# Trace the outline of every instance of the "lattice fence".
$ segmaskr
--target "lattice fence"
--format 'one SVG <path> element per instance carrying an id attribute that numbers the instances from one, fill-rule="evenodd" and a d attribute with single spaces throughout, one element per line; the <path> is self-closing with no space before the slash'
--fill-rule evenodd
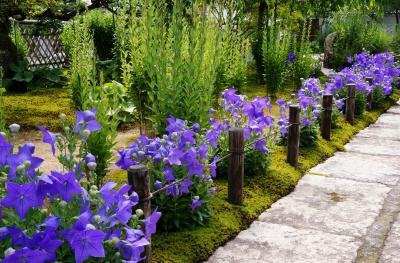
<path id="1" fill-rule="evenodd" d="M 33 33 L 30 27 L 32 25 L 24 25 L 20 27 L 24 38 L 28 47 L 28 57 L 27 57 L 30 67 L 47 66 L 53 68 L 64 67 L 68 65 L 68 57 L 63 45 L 59 37 L 61 30 L 59 29 L 50 29 L 45 34 L 41 34 Z"/>

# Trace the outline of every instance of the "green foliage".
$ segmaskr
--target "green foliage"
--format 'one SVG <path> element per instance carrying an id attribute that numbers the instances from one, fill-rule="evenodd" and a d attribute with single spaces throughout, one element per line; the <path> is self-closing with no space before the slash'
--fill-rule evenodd
<path id="1" fill-rule="evenodd" d="M 315 146 L 319 138 L 319 127 L 317 122 L 311 122 L 313 123 L 309 126 L 305 126 L 301 127 L 300 132 L 300 147 L 310 147 Z"/>
<path id="2" fill-rule="evenodd" d="M 400 53 L 400 25 L 397 25 L 393 31 L 393 35 L 394 35 L 393 37 L 392 48 L 395 52 Z"/>
<path id="3" fill-rule="evenodd" d="M 227 0 L 229 1 L 225 1 L 224 12 L 221 12 L 221 6 L 213 6 L 215 15 L 216 15 L 220 30 L 220 37 L 219 46 L 220 54 L 219 65 L 217 69 L 217 76 L 214 93 L 218 96 L 225 88 L 230 87 L 242 91 L 246 83 L 247 77 L 249 48 L 250 44 L 243 31 L 244 23 L 242 13 L 242 7 L 240 1 Z"/>
<path id="4" fill-rule="evenodd" d="M 17 59 L 20 60 L 25 60 L 27 57 L 29 50 L 29 49 L 25 40 L 23 36 L 20 28 L 18 24 L 14 22 L 13 22 L 11 27 L 10 36 L 13 42 L 16 47 L 17 51 Z"/>
<path id="5" fill-rule="evenodd" d="M 19 82 L 24 82 L 28 83 L 32 81 L 34 76 L 33 72 L 29 70 L 28 66 L 28 62 L 25 60 L 21 60 L 16 63 L 18 64 L 13 64 L 12 63 L 11 68 L 15 73 L 13 80 L 15 80 Z"/>
<path id="6" fill-rule="evenodd" d="M 96 53 L 100 60 L 105 60 L 112 59 L 113 55 L 114 43 L 114 25 L 112 13 L 109 12 L 103 9 L 95 9 L 87 12 L 83 14 L 73 21 L 66 24 L 61 34 L 61 38 L 67 52 L 70 53 L 73 47 L 76 43 L 74 23 L 85 23 L 93 37 L 94 45 L 96 49 Z"/>
<path id="7" fill-rule="evenodd" d="M 383 93 L 381 88 L 377 87 L 374 87 L 372 91 L 372 108 L 374 109 L 378 109 L 382 107 L 384 100 L 385 97 Z"/>
<path id="8" fill-rule="evenodd" d="M 171 195 L 160 194 L 155 196 L 152 200 L 152 205 L 153 209 L 157 209 L 163 213 L 163 216 L 157 224 L 158 228 L 169 232 L 182 229 L 199 227 L 203 225 L 211 215 L 211 211 L 210 207 L 211 197 L 208 184 L 205 180 L 194 176 L 191 180 L 193 184 L 189 188 L 189 194 L 183 194 L 176 198 Z M 160 165 L 159 167 L 152 167 L 152 179 L 162 181 L 165 176 Z M 187 168 L 180 167 L 174 170 L 174 175 L 177 178 L 184 178 L 187 174 Z M 203 204 L 198 209 L 192 210 L 190 205 L 192 201 L 197 195 Z"/>
<path id="9" fill-rule="evenodd" d="M 144 101 L 144 107 L 139 103 L 135 103 L 141 116 L 146 115 L 146 106 L 150 111 L 149 118 L 157 132 L 162 133 L 166 125 L 165 120 L 170 115 L 187 120 L 191 123 L 197 122 L 205 125 L 207 121 L 207 111 L 212 105 L 213 86 L 216 79 L 216 70 L 218 63 L 216 27 L 206 12 L 194 12 L 189 23 L 184 14 L 184 6 L 179 0 L 175 3 L 171 17 L 166 17 L 165 4 L 153 0 L 149 0 L 142 8 L 141 17 L 136 17 L 136 13 L 131 15 L 132 19 L 126 22 L 126 10 L 121 13 L 118 18 L 120 22 L 117 29 L 117 36 L 122 72 L 122 83 L 129 88 L 135 101 Z M 199 10 L 200 6 L 195 6 L 194 10 Z M 131 2 L 132 7 L 138 4 Z"/>
<path id="10" fill-rule="evenodd" d="M 291 33 L 283 27 L 278 23 L 267 27 L 266 32 L 264 36 L 263 47 L 263 55 L 265 80 L 267 87 L 267 94 L 274 94 L 281 88 L 284 83 L 288 60 L 288 55 L 291 50 Z"/>
<path id="11" fill-rule="evenodd" d="M 366 94 L 362 92 L 356 91 L 355 106 L 355 110 L 354 112 L 356 116 L 362 116 L 366 108 Z"/>
<path id="12" fill-rule="evenodd" d="M 334 45 L 334 52 L 333 65 L 337 68 L 341 68 L 347 65 L 347 57 L 363 52 L 364 50 L 373 53 L 377 53 L 386 51 L 389 49 L 392 42 L 392 38 L 384 26 L 371 18 L 362 10 L 351 8 L 344 8 L 334 14 L 329 28 L 331 32 L 337 32 L 337 36 Z"/>
<path id="13" fill-rule="evenodd" d="M 88 98 L 89 94 L 88 93 L 92 87 L 96 85 L 96 67 L 95 52 L 93 38 L 89 31 L 88 24 L 84 22 L 80 23 L 78 18 L 78 21 L 73 21 L 71 29 L 74 33 L 75 40 L 71 46 L 71 61 L 69 77 L 69 85 L 72 95 L 72 100 L 75 106 L 78 110 L 82 110 L 85 102 Z"/>
<path id="14" fill-rule="evenodd" d="M 5 91 L 5 87 L 4 89 L 1 85 L 0 88 L 0 131 L 4 132 L 6 131 L 5 114 L 4 103 L 3 94 Z M 0 81 L 2 80 L 3 76 L 3 72 L 1 66 L 0 68 Z"/>
<path id="15" fill-rule="evenodd" d="M 341 115 L 340 112 L 337 107 L 333 107 L 332 111 L 331 120 L 331 128 L 334 129 L 338 127 L 338 123 L 340 115 Z"/>

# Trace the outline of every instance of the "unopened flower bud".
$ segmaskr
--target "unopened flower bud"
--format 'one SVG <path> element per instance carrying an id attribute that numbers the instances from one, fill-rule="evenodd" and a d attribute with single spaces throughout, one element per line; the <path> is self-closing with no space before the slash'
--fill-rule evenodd
<path id="1" fill-rule="evenodd" d="M 95 226 L 91 224 L 87 224 L 86 226 L 86 230 L 96 230 L 96 227 Z"/>
<path id="2" fill-rule="evenodd" d="M 18 172 L 21 172 L 25 170 L 25 166 L 26 165 L 22 164 L 18 166 L 17 169 Z"/>
<path id="3" fill-rule="evenodd" d="M 166 140 L 165 139 L 161 139 L 160 142 L 163 146 L 166 142 Z"/>
<path id="4" fill-rule="evenodd" d="M 99 191 L 95 190 L 91 190 L 90 189 L 89 194 L 92 198 L 96 197 L 96 195 L 97 195 Z"/>
<path id="5" fill-rule="evenodd" d="M 142 151 L 138 151 L 138 155 L 139 157 L 143 157 L 145 154 L 146 153 Z"/>
<path id="6" fill-rule="evenodd" d="M 86 139 L 87 138 L 89 137 L 91 133 L 90 130 L 86 129 L 83 131 L 83 134 Z"/>
<path id="7" fill-rule="evenodd" d="M 120 257 L 120 252 L 116 252 L 115 255 L 117 258 Z"/>
<path id="8" fill-rule="evenodd" d="M 26 168 L 29 168 L 30 164 L 31 166 L 31 161 L 27 160 L 25 160 L 24 163 L 23 163 Z"/>
<path id="9" fill-rule="evenodd" d="M 89 162 L 87 165 L 87 166 L 90 171 L 94 171 L 96 169 L 97 165 L 95 162 Z"/>
<path id="10" fill-rule="evenodd" d="M 198 196 L 194 196 L 194 199 L 199 200 L 201 198 Z"/>
<path id="11" fill-rule="evenodd" d="M 13 125 L 12 123 L 9 127 L 9 128 L 11 132 L 11 133 L 15 134 L 19 132 L 20 128 L 20 125 L 19 125 L 15 123 Z"/>
<path id="12" fill-rule="evenodd" d="M 165 140 L 168 140 L 168 136 L 164 134 L 162 138 Z"/>
<path id="13" fill-rule="evenodd" d="M 100 215 L 95 215 L 94 217 L 93 215 L 93 220 L 97 223 L 98 223 L 102 220 L 101 219 Z"/>
<path id="14" fill-rule="evenodd" d="M 95 185 L 93 185 L 89 188 L 94 191 L 98 191 L 98 187 Z"/>
<path id="15" fill-rule="evenodd" d="M 10 256 L 15 253 L 15 249 L 14 249 L 11 247 L 10 247 L 4 251 L 4 256 L 6 257 Z"/>
<path id="16" fill-rule="evenodd" d="M 70 131 L 70 127 L 67 126 L 64 128 L 65 132 L 69 132 Z"/>
<path id="17" fill-rule="evenodd" d="M 114 243 L 114 245 L 118 243 L 120 240 L 118 237 L 114 237 L 111 239 L 112 243 L 113 245 Z"/>
<path id="18" fill-rule="evenodd" d="M 59 204 L 59 206 L 63 208 L 67 206 L 67 202 L 63 200 L 61 200 Z"/>
<path id="19" fill-rule="evenodd" d="M 133 216 L 132 214 L 132 219 L 134 220 L 138 219 L 138 217 L 135 213 Z"/>
<path id="20" fill-rule="evenodd" d="M 66 115 L 64 113 L 60 113 L 59 116 L 59 117 L 63 122 L 66 118 Z"/>
<path id="21" fill-rule="evenodd" d="M 139 217 L 143 215 L 144 213 L 142 209 L 137 209 L 135 212 L 135 214 Z"/>
<path id="22" fill-rule="evenodd" d="M 177 132 L 173 132 L 171 135 L 172 138 L 175 139 L 178 137 L 178 133 Z"/>
<path id="23" fill-rule="evenodd" d="M 42 214 L 46 214 L 48 211 L 49 210 L 45 208 L 41 208 L 43 209 L 40 209 L 40 211 Z"/>

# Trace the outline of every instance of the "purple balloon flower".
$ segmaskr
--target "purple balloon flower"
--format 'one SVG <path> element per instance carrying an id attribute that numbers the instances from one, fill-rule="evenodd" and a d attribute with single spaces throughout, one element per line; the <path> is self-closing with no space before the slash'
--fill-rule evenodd
<path id="1" fill-rule="evenodd" d="M 0 137 L 0 165 L 6 165 L 7 161 L 7 157 L 10 152 L 12 149 L 12 145 L 6 140 L 4 138 L 1 134 Z"/>
<path id="2" fill-rule="evenodd" d="M 41 132 L 42 130 L 43 135 L 43 139 L 42 139 L 44 143 L 47 143 L 51 145 L 51 147 L 53 155 L 55 155 L 55 150 L 56 138 L 56 134 L 52 133 L 47 130 L 42 126 L 37 126 L 37 127 Z"/>
<path id="3" fill-rule="evenodd" d="M 30 178 L 32 178 L 35 176 L 35 172 L 36 168 L 38 168 L 43 161 L 43 159 L 37 157 L 33 157 L 32 154 L 31 150 L 29 149 L 29 145 L 25 144 L 19 151 L 18 154 L 14 154 L 8 155 L 7 160 L 7 162 L 10 166 L 9 174 L 8 175 L 10 180 L 14 180 L 17 172 L 18 166 L 27 164 L 28 162 L 29 166 L 27 168 L 25 165 L 25 170 Z"/>
<path id="4" fill-rule="evenodd" d="M 84 160 L 85 158 L 85 162 L 86 166 L 87 164 L 93 162 L 91 163 L 96 163 L 96 159 L 95 156 L 90 153 L 89 153 L 85 156 Z"/>
<path id="5" fill-rule="evenodd" d="M 149 239 L 151 235 L 156 233 L 156 225 L 158 221 L 161 216 L 161 212 L 158 212 L 156 208 L 151 215 L 145 221 L 145 236 L 148 240 Z"/>
<path id="6" fill-rule="evenodd" d="M 180 186 L 180 190 L 182 194 L 186 194 L 189 193 L 189 186 L 191 186 L 193 184 L 191 180 L 187 178 L 186 179 L 182 181 Z"/>
<path id="7" fill-rule="evenodd" d="M 77 116 L 76 123 L 74 127 L 74 132 L 77 133 L 84 130 L 88 130 L 91 132 L 99 130 L 103 127 L 97 122 L 96 117 L 96 109 L 90 109 L 92 110 L 87 110 L 82 112 L 80 111 L 77 112 L 76 115 Z"/>
<path id="8" fill-rule="evenodd" d="M 1 202 L 4 207 L 14 208 L 21 219 L 24 219 L 30 208 L 41 206 L 43 202 L 43 199 L 39 199 L 36 194 L 36 186 L 34 182 L 27 183 L 23 185 L 19 185 L 9 181 L 6 185 L 7 194 Z"/>
<path id="9" fill-rule="evenodd" d="M 27 248 L 24 248 L 17 250 L 12 254 L 2 260 L 2 263 L 11 263 L 26 262 L 30 262 L 41 263 L 46 261 L 47 259 L 47 255 L 46 253 L 39 250 L 36 250 Z"/>
<path id="10" fill-rule="evenodd" d="M 192 208 L 192 212 L 193 211 L 201 207 L 202 203 L 202 202 L 198 197 L 198 196 L 194 198 L 193 197 L 190 207 Z"/>
<path id="11" fill-rule="evenodd" d="M 54 171 L 51 173 L 53 178 L 55 179 L 53 183 L 54 183 L 56 191 L 57 194 L 61 196 L 61 197 L 64 201 L 68 202 L 72 199 L 74 195 L 83 193 L 82 189 L 79 183 L 75 177 L 75 176 L 74 172 L 68 172 L 64 174 L 59 173 Z"/>
<path id="12" fill-rule="evenodd" d="M 295 59 L 295 54 L 293 52 L 289 52 L 288 57 L 288 61 L 289 63 L 293 63 Z"/>
<path id="13" fill-rule="evenodd" d="M 84 230 L 76 233 L 73 238 L 71 242 L 71 247 L 75 253 L 75 258 L 77 263 L 81 263 L 91 256 L 94 257 L 105 257 L 105 252 L 102 243 L 105 237 L 105 233 L 99 230 Z"/>

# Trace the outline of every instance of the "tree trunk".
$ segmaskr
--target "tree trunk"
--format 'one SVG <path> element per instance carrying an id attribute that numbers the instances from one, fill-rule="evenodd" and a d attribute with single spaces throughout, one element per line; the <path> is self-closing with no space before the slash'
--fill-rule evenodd
<path id="1" fill-rule="evenodd" d="M 257 70 L 257 76 L 260 82 L 263 83 L 264 66 L 263 63 L 263 50 L 262 52 L 264 34 L 265 24 L 265 18 L 267 7 L 266 0 L 261 0 L 259 5 L 258 12 L 257 34 L 257 37 L 255 42 L 253 46 L 253 53 L 256 64 Z"/>
<path id="2" fill-rule="evenodd" d="M 14 76 L 14 72 L 10 69 L 11 64 L 16 63 L 17 61 L 17 49 L 15 45 L 9 35 L 10 31 L 10 24 L 11 23 L 7 22 L 0 25 L 0 67 L 2 67 L 3 74 L 3 78 L 11 78 Z M 10 87 L 6 87 L 8 88 L 12 88 L 10 83 Z"/>
<path id="3" fill-rule="evenodd" d="M 400 23 L 400 16 L 399 11 L 397 8 L 395 11 L 396 20 L 396 24 L 399 25 Z"/>

